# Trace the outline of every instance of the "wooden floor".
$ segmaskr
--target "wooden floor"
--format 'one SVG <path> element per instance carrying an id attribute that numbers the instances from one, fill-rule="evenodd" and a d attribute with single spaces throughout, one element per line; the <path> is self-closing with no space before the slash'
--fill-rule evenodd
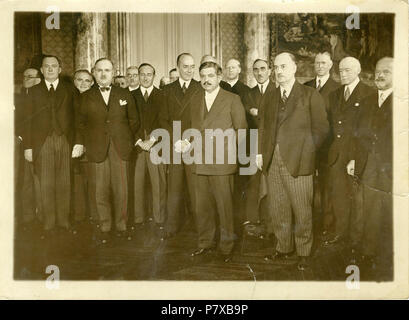
<path id="1" fill-rule="evenodd" d="M 86 221 L 76 225 L 77 234 L 58 232 L 50 239 L 40 240 L 41 228 L 38 223 L 28 230 L 17 228 L 15 235 L 15 256 L 14 263 L 15 279 L 28 280 L 39 280 L 48 278 L 45 272 L 47 265 L 55 265 L 59 267 L 61 280 L 241 280 L 245 281 L 266 280 L 286 281 L 290 280 L 301 281 L 344 281 L 349 276 L 345 272 L 349 257 L 341 247 L 323 247 L 317 236 L 316 239 L 309 269 L 302 271 L 297 270 L 297 259 L 290 260 L 287 265 L 279 265 L 265 262 L 263 258 L 265 254 L 271 253 L 273 249 L 273 241 L 269 239 L 260 239 L 243 234 L 236 242 L 233 258 L 230 263 L 223 262 L 215 252 L 202 257 L 191 258 L 190 254 L 196 249 L 197 238 L 192 223 L 187 223 L 183 230 L 173 239 L 161 241 L 153 223 L 148 223 L 141 229 L 134 232 L 131 240 L 113 237 L 107 244 L 99 244 L 96 240 L 98 229 L 95 224 Z M 375 270 L 360 270 L 361 280 L 389 281 L 393 279 L 393 269 L 390 263 L 381 262 Z"/>

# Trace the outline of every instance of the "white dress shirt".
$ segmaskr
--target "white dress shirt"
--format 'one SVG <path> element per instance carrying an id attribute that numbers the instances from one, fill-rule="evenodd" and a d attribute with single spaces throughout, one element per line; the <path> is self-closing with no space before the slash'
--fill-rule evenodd
<path id="1" fill-rule="evenodd" d="M 347 89 L 348 88 L 349 88 L 349 92 L 350 96 L 352 95 L 353 91 L 358 84 L 360 80 L 358 76 L 354 81 L 347 85 L 345 85 L 344 91 L 344 95 L 345 97 L 345 93 Z"/>
<path id="2" fill-rule="evenodd" d="M 52 82 L 53 83 L 47 81 L 46 79 L 45 82 L 45 83 L 47 87 L 48 91 L 49 91 L 52 83 L 54 89 L 55 91 L 59 83 L 59 79 L 57 78 L 56 80 Z"/>
<path id="3" fill-rule="evenodd" d="M 111 89 L 113 87 L 109 86 L 109 90 L 103 91 L 100 90 L 101 93 L 106 105 L 108 105 Z"/>
<path id="4" fill-rule="evenodd" d="M 259 84 L 257 84 L 259 88 L 260 94 L 261 92 L 261 86 L 263 86 L 263 92 L 262 90 L 263 94 L 264 94 L 269 83 L 269 79 L 266 80 L 268 81 L 266 81 L 262 84 L 257 83 Z"/>
<path id="5" fill-rule="evenodd" d="M 209 113 L 214 101 L 216 99 L 218 92 L 219 94 L 220 86 L 218 86 L 213 92 L 209 93 L 206 90 L 205 92 L 205 96 L 206 106 Z"/>
<path id="6" fill-rule="evenodd" d="M 238 78 L 234 80 L 227 80 L 226 82 L 232 87 L 238 82 Z"/>
<path id="7" fill-rule="evenodd" d="M 290 94 L 292 89 L 295 82 L 295 77 L 291 82 L 284 86 L 280 85 L 281 98 L 283 95 L 284 89 L 286 92 L 286 97 L 288 98 Z"/>
<path id="8" fill-rule="evenodd" d="M 392 92 L 393 88 L 388 88 L 390 89 L 382 90 L 378 90 L 378 106 L 381 107 L 383 103 L 388 97 Z"/>
<path id="9" fill-rule="evenodd" d="M 154 87 L 153 85 L 151 86 L 148 88 L 147 88 L 140 86 L 140 91 L 141 89 L 142 97 L 143 95 L 144 97 L 146 90 L 148 94 L 148 98 L 149 97 Z"/>
<path id="10" fill-rule="evenodd" d="M 318 88 L 319 80 L 321 81 L 320 86 L 321 84 L 321 89 L 323 87 L 328 80 L 330 76 L 329 72 L 328 74 L 321 77 L 319 76 L 316 77 L 316 88 Z"/>
<path id="11" fill-rule="evenodd" d="M 189 86 L 191 81 L 192 80 L 186 81 L 179 77 L 178 80 L 180 84 L 180 85 L 182 89 L 184 82 L 185 84 L 186 90 Z"/>

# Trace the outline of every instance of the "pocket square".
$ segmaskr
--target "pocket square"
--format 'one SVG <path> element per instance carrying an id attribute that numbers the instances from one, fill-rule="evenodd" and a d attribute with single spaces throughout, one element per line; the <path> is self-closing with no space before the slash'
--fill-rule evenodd
<path id="1" fill-rule="evenodd" d="M 120 105 L 122 106 L 127 105 L 127 101 L 125 100 L 119 100 Z"/>

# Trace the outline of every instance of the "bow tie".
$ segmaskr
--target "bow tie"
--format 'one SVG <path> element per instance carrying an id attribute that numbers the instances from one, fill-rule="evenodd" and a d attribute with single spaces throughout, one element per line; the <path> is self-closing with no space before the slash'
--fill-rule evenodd
<path id="1" fill-rule="evenodd" d="M 100 87 L 98 88 L 102 91 L 100 92 L 109 91 L 111 87 L 109 86 L 105 87 Z"/>

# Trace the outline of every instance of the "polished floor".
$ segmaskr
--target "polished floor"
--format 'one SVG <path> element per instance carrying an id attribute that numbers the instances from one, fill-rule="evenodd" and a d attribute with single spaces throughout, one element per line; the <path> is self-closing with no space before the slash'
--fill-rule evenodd
<path id="1" fill-rule="evenodd" d="M 99 231 L 96 223 L 86 220 L 75 225 L 76 234 L 59 230 L 45 239 L 41 239 L 41 227 L 39 223 L 33 223 L 27 226 L 16 228 L 15 237 L 14 278 L 24 280 L 37 280 L 46 279 L 48 275 L 45 271 L 48 265 L 55 265 L 59 267 L 61 280 L 236 280 L 249 281 L 264 280 L 287 281 L 345 281 L 349 274 L 345 273 L 349 258 L 346 250 L 339 246 L 323 247 L 320 240 L 316 235 L 313 253 L 310 262 L 310 267 L 304 271 L 298 271 L 296 258 L 290 259 L 283 265 L 264 261 L 263 257 L 273 251 L 274 239 L 261 239 L 243 232 L 241 237 L 237 239 L 232 261 L 226 264 L 215 251 L 204 256 L 192 258 L 191 254 L 196 248 L 197 240 L 192 221 L 188 220 L 185 226 L 177 236 L 161 242 L 157 227 L 151 221 L 131 233 L 131 239 L 118 238 L 114 233 L 106 244 L 101 244 L 98 239 Z M 381 257 L 380 262 L 376 267 L 361 267 L 360 274 L 362 281 L 391 281 L 393 277 L 393 269 L 391 264 Z"/>

